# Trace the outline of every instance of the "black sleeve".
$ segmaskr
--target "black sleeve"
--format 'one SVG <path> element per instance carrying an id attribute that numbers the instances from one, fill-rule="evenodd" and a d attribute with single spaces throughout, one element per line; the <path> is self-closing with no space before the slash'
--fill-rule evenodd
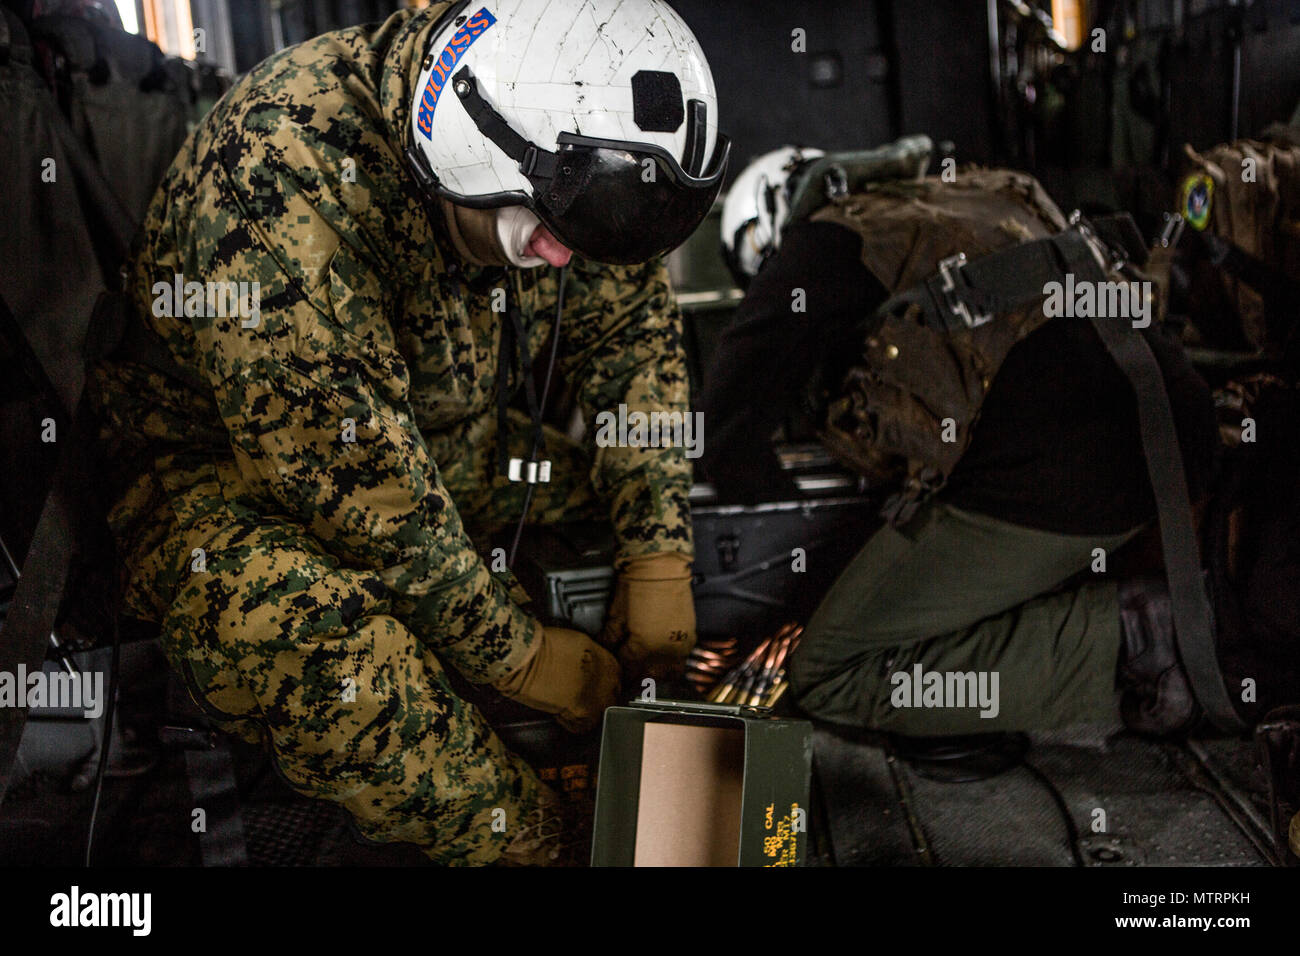
<path id="1" fill-rule="evenodd" d="M 724 500 L 748 503 L 798 496 L 794 482 L 782 472 L 770 441 L 774 430 L 798 405 L 801 392 L 832 343 L 839 341 L 852 326 L 885 299 L 886 291 L 861 262 L 861 239 L 843 227 L 828 223 L 801 222 L 788 228 L 779 251 L 753 281 L 732 322 L 722 333 L 705 375 L 700 405 L 706 423 L 702 467 Z M 795 311 L 801 298 L 804 311 Z"/>
<path id="2" fill-rule="evenodd" d="M 968 448 L 940 495 L 957 507 L 1019 525 L 1062 534 L 1120 534 L 1152 518 L 1156 512 L 1140 429 L 1136 398 L 1128 378 L 1114 362 L 1090 321 L 1062 317 L 1050 320 L 1015 345 L 1007 355 L 984 402 Z M 1160 366 L 1170 400 L 1192 500 L 1203 494 L 1212 475 L 1218 443 L 1213 403 L 1207 385 L 1192 367 L 1176 338 L 1159 326 L 1142 331 Z"/>

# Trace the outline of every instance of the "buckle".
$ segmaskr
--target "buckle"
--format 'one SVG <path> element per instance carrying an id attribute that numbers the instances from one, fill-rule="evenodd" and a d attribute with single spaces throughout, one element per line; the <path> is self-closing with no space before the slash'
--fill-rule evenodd
<path id="1" fill-rule="evenodd" d="M 529 484 L 549 483 L 551 475 L 551 460 L 544 460 L 537 462 L 530 461 L 526 462 L 520 458 L 510 458 L 508 465 L 507 477 L 509 481 L 514 482 L 522 481 Z"/>
<path id="2" fill-rule="evenodd" d="M 848 195 L 848 180 L 846 170 L 841 166 L 837 164 L 831 166 L 824 175 L 824 182 L 827 199 L 837 201 Z"/>
<path id="3" fill-rule="evenodd" d="M 966 253 L 958 253 L 939 261 L 938 268 L 942 284 L 940 291 L 949 310 L 959 317 L 968 328 L 975 328 L 988 322 L 993 318 L 992 313 L 972 311 L 965 301 L 957 294 L 956 274 L 967 265 Z"/>
<path id="4" fill-rule="evenodd" d="M 1075 209 L 1068 218 L 1068 224 L 1079 232 L 1091 247 L 1103 270 L 1114 272 L 1122 271 L 1128 264 L 1127 255 L 1121 250 L 1111 246 L 1098 234 L 1079 209 Z"/>
<path id="5" fill-rule="evenodd" d="M 529 178 L 554 179 L 558 162 L 557 155 L 530 142 L 526 147 L 522 158 L 519 163 L 519 170 L 524 176 Z"/>
<path id="6" fill-rule="evenodd" d="M 524 155 L 518 165 L 520 172 L 526 177 L 531 176 L 537 165 L 539 154 L 538 148 L 534 144 L 529 144 L 525 150 Z"/>
<path id="7" fill-rule="evenodd" d="M 170 723 L 159 728 L 159 739 L 163 747 L 191 751 L 208 751 L 216 749 L 217 743 L 216 735 L 210 729 L 182 724 Z"/>
<path id="8" fill-rule="evenodd" d="M 1164 213 L 1165 223 L 1159 241 L 1162 248 L 1167 248 L 1177 245 L 1180 240 L 1187 221 L 1179 214 Z"/>

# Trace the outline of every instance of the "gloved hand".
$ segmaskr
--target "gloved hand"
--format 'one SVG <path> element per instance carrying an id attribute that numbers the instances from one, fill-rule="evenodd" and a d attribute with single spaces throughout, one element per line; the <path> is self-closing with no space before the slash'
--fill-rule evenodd
<path id="1" fill-rule="evenodd" d="M 606 645 L 617 649 L 620 662 L 632 678 L 648 677 L 663 679 L 680 675 L 696 640 L 696 620 L 691 584 L 690 560 L 680 553 L 652 554 L 631 560 L 619 575 L 601 638 Z"/>
<path id="2" fill-rule="evenodd" d="M 554 714 L 565 729 L 575 733 L 585 732 L 597 726 L 606 708 L 615 704 L 620 682 L 619 665 L 611 654 L 583 633 L 565 628 L 547 627 L 533 646 L 531 655 L 519 669 L 492 685 L 504 696 L 546 713 Z"/>

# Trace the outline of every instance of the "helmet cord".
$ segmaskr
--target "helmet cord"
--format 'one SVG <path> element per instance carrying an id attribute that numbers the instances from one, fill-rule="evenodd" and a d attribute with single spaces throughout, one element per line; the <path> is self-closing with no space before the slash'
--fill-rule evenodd
<path id="1" fill-rule="evenodd" d="M 543 421 L 557 359 L 564 300 L 565 281 L 567 277 L 567 266 L 560 266 L 558 276 L 558 288 L 551 348 L 536 416 L 534 420 L 533 440 L 528 460 L 529 465 L 535 463 L 543 440 Z M 507 567 L 513 567 L 523 531 L 535 492 L 536 482 L 528 482 L 523 507 L 514 534 L 507 561 Z"/>

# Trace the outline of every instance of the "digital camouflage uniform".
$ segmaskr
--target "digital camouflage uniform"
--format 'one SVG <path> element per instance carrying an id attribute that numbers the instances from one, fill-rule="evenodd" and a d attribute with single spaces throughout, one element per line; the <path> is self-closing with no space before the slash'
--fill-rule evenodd
<path id="1" fill-rule="evenodd" d="M 446 682 L 448 665 L 475 683 L 491 683 L 518 668 L 541 631 L 509 574 L 493 576 L 470 540 L 517 517 L 524 491 L 496 476 L 496 380 L 502 314 L 493 310 L 493 289 L 505 287 L 524 315 L 530 354 L 540 354 L 553 326 L 558 269 L 480 269 L 458 262 L 437 205 L 419 192 L 403 154 L 410 101 L 435 9 L 397 13 L 381 25 L 340 30 L 276 54 L 239 81 L 187 141 L 153 200 L 127 275 L 135 306 L 182 367 L 197 372 L 207 386 L 194 390 L 130 360 L 101 364 L 94 377 L 118 502 L 109 516 L 125 557 L 126 605 L 134 616 L 162 623 L 162 645 L 201 703 L 226 715 L 246 734 L 265 729 L 284 775 L 303 793 L 343 803 L 370 839 L 419 843 L 437 862 L 489 862 L 499 855 L 511 835 L 492 832 L 493 808 L 506 809 L 508 828 L 539 799 L 541 783 Z M 574 259 L 566 286 L 559 370 L 575 388 L 587 422 L 601 409 L 686 412 L 688 393 L 678 312 L 661 259 L 633 267 L 602 266 Z M 533 521 L 605 511 L 615 526 L 619 560 L 661 552 L 692 553 L 687 501 L 691 468 L 679 449 L 578 447 L 551 433 L 552 483 L 540 486 Z M 245 329 L 241 317 L 155 317 L 153 286 L 183 280 L 260 283 L 260 323 Z M 519 416 L 511 453 L 523 454 L 528 430 Z"/>

